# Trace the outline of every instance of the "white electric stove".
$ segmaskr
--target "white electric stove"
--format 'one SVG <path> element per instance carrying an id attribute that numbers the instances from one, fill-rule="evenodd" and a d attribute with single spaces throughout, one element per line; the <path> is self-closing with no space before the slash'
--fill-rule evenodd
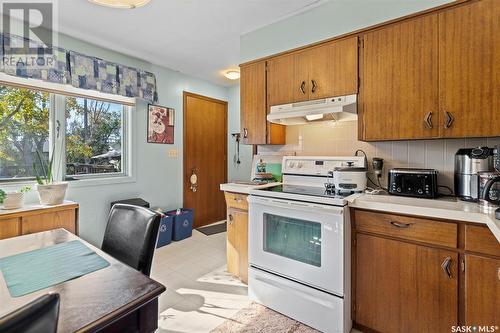
<path id="1" fill-rule="evenodd" d="M 324 157 L 284 156 L 282 165 L 283 181 L 282 185 L 250 191 L 249 202 L 249 294 L 251 299 L 323 332 L 349 332 L 352 325 L 350 313 L 350 223 L 347 206 L 348 196 L 336 194 L 331 182 L 333 168 L 347 166 L 366 167 L 365 157 Z"/>

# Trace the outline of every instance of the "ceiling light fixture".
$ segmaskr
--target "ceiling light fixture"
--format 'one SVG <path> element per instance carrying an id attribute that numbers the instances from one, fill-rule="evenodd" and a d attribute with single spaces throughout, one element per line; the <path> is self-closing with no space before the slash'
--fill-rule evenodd
<path id="1" fill-rule="evenodd" d="M 226 71 L 224 74 L 225 77 L 231 80 L 236 80 L 240 78 L 240 72 L 237 70 L 228 70 L 230 71 Z"/>
<path id="2" fill-rule="evenodd" d="M 150 0 L 88 0 L 89 2 L 100 5 L 109 7 L 127 9 L 132 9 L 143 6 L 150 2 Z"/>

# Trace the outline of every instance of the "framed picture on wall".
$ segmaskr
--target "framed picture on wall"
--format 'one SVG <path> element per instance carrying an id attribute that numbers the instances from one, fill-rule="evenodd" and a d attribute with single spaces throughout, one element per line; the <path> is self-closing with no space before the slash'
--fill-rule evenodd
<path id="1" fill-rule="evenodd" d="M 148 124 L 147 143 L 174 144 L 174 109 L 166 107 L 156 105 L 148 104 Z"/>

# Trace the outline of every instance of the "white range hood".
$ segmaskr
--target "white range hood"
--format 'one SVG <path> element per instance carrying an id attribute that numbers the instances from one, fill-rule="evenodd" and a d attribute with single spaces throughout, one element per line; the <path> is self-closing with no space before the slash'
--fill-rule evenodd
<path id="1" fill-rule="evenodd" d="M 348 121 L 357 120 L 357 95 L 352 95 L 340 96 L 302 102 L 281 105 L 271 106 L 267 119 L 270 122 L 283 125 L 298 125 L 324 121 Z"/>

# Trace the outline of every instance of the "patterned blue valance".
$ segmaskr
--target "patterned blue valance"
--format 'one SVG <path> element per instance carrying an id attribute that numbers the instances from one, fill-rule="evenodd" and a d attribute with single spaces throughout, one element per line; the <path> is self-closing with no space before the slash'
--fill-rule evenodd
<path id="1" fill-rule="evenodd" d="M 37 79 L 49 82 L 64 84 L 69 84 L 77 88 L 94 90 L 110 94 L 118 94 L 123 96 L 140 98 L 150 102 L 157 102 L 158 98 L 157 94 L 156 79 L 154 74 L 146 71 L 110 62 L 98 58 L 59 48 L 48 48 L 31 40 L 8 34 L 0 34 L 1 42 L 1 54 L 3 60 L 0 65 L 0 71 L 10 75 L 27 78 Z M 36 50 L 36 54 L 25 57 L 25 52 L 21 47 L 24 43 L 30 43 L 30 47 Z M 50 66 L 45 64 L 50 60 Z"/>

